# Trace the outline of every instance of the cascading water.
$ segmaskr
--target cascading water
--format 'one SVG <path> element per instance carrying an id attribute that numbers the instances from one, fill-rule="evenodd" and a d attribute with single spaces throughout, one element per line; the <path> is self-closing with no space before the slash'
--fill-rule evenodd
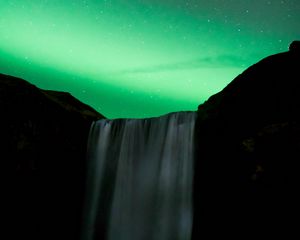
<path id="1" fill-rule="evenodd" d="M 192 202 L 194 126 L 196 118 L 196 112 L 178 112 L 155 118 L 143 119 L 132 119 L 100 120 L 94 123 L 91 127 L 88 146 L 88 170 L 87 191 L 82 236 L 82 240 L 94 240 L 98 239 L 113 240 L 190 240 L 191 236 L 193 212 L 192 207 Z"/>

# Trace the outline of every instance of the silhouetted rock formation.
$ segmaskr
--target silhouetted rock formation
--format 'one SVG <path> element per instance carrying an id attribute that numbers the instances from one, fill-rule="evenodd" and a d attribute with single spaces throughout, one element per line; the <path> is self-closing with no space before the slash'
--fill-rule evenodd
<path id="1" fill-rule="evenodd" d="M 8 236 L 3 230 L 0 235 L 1 239 L 78 239 L 81 216 L 81 207 L 84 188 L 85 174 L 85 159 L 87 139 L 91 121 L 104 117 L 88 106 L 82 103 L 67 93 L 42 90 L 21 79 L 0 74 L 0 128 L 1 168 L 6 172 L 5 189 L 2 189 L 1 195 L 5 202 L 4 206 L 8 211 L 8 215 L 1 214 L 2 229 L 7 230 Z"/>
<path id="2" fill-rule="evenodd" d="M 294 41 L 290 44 L 289 49 L 289 51 L 292 52 L 294 52 L 298 54 L 300 53 L 300 41 Z"/>
<path id="3" fill-rule="evenodd" d="M 290 47 L 290 51 L 268 57 L 255 64 L 238 76 L 226 87 L 220 92 L 212 96 L 203 104 L 199 106 L 199 114 L 196 137 L 197 141 L 197 152 L 195 184 L 195 212 L 194 239 L 200 239 L 207 235 L 212 239 L 217 236 L 245 239 L 251 236 L 257 239 L 263 235 L 270 239 L 276 236 L 282 235 L 287 239 L 294 234 L 298 234 L 299 201 L 298 190 L 300 186 L 300 120 L 300 64 L 299 41 L 294 41 Z"/>

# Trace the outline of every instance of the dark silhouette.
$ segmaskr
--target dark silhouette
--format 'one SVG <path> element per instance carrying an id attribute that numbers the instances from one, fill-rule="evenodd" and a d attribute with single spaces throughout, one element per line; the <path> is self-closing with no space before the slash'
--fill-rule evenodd
<path id="1" fill-rule="evenodd" d="M 1 190 L 1 197 L 5 211 L 1 211 L 2 230 L 0 234 L 0 239 L 30 239 L 34 240 L 59 239 L 63 240 L 70 239 L 78 239 L 81 220 L 85 175 L 85 159 L 88 134 L 91 122 L 102 117 L 99 113 L 76 99 L 67 93 L 42 90 L 21 79 L 0 74 L 0 140 L 1 168 L 5 175 L 3 184 L 5 188 Z"/>
<path id="2" fill-rule="evenodd" d="M 299 54 L 300 50 L 300 41 L 294 41 L 290 44 L 289 49 L 289 51 L 294 52 Z"/>
<path id="3" fill-rule="evenodd" d="M 290 51 L 277 54 L 266 58 L 255 64 L 238 76 L 226 87 L 220 92 L 212 96 L 203 104 L 199 106 L 199 115 L 196 134 L 197 144 L 197 156 L 195 172 L 195 208 L 194 239 L 234 238 L 245 239 L 252 237 L 256 239 L 262 238 L 269 239 L 276 237 L 289 240 L 289 236 L 298 236 L 299 217 L 300 211 L 299 204 L 300 200 L 298 192 L 300 184 L 300 97 L 300 62 L 299 41 L 294 41 L 290 47 Z"/>

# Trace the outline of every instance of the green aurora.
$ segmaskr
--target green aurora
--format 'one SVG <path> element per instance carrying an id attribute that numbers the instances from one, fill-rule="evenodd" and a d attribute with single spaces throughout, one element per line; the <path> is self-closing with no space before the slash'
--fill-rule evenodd
<path id="1" fill-rule="evenodd" d="M 75 97 L 93 107 L 108 118 L 136 118 L 156 116 L 170 112 L 185 110 L 194 110 L 211 95 L 221 90 L 236 76 L 242 72 L 249 66 L 266 56 L 287 50 L 290 42 L 299 38 L 300 20 L 300 1 L 283 1 L 211 0 L 189 0 L 184 1 L 174 0 L 88 0 L 84 1 L 58 0 L 0 0 L 0 72 L 23 78 L 41 88 L 70 92 Z"/>

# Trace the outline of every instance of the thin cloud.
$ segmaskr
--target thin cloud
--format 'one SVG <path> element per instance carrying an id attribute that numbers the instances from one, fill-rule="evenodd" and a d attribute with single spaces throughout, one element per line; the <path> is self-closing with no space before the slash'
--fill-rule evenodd
<path id="1" fill-rule="evenodd" d="M 250 65 L 251 63 L 249 60 L 239 56 L 233 55 L 218 55 L 220 56 L 213 57 L 197 58 L 192 60 L 172 63 L 170 64 L 163 64 L 151 66 L 143 68 L 129 69 L 117 73 L 120 74 L 132 74 L 153 73 L 184 70 L 188 70 L 204 68 L 213 68 L 234 67 L 238 67 L 243 68 Z"/>

